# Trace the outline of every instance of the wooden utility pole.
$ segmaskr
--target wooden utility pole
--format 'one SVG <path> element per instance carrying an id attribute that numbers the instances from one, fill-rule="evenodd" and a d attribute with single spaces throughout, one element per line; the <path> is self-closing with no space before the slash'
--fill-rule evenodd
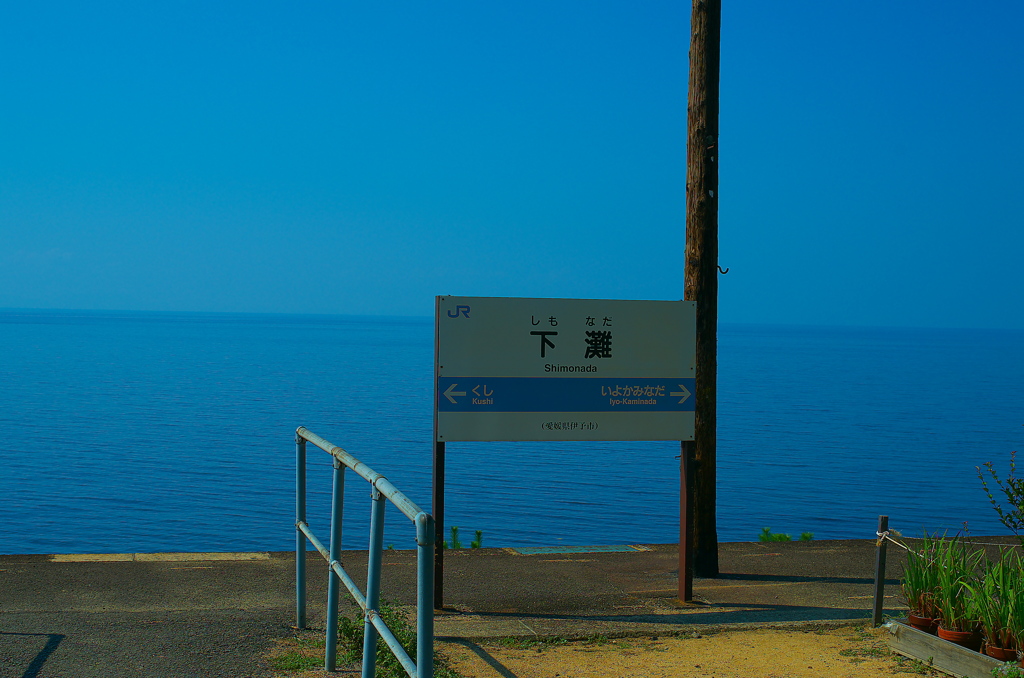
<path id="1" fill-rule="evenodd" d="M 682 452 L 690 472 L 684 476 L 692 533 L 692 574 L 701 577 L 717 577 L 719 573 L 716 515 L 716 448 L 718 252 L 718 169 L 721 0 L 692 0 L 688 111 L 687 176 L 686 195 L 685 300 L 696 301 L 696 387 L 695 440 L 684 444 Z"/>

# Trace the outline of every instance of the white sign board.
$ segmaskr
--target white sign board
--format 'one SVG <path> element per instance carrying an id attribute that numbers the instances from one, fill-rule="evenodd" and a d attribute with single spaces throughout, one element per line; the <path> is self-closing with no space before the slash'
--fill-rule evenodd
<path id="1" fill-rule="evenodd" d="M 437 441 L 648 440 L 692 440 L 694 427 L 695 355 L 695 302 L 471 297 L 437 297 L 436 316 L 435 408 Z"/>

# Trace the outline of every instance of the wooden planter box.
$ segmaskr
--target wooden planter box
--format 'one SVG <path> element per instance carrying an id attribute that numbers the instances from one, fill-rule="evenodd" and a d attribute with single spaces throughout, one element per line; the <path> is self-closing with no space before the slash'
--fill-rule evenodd
<path id="1" fill-rule="evenodd" d="M 1003 662 L 960 646 L 909 626 L 903 623 L 893 621 L 886 625 L 890 634 L 888 642 L 894 652 L 920 661 L 938 670 L 958 677 L 969 678 L 991 678 L 993 668 L 1000 666 Z"/>

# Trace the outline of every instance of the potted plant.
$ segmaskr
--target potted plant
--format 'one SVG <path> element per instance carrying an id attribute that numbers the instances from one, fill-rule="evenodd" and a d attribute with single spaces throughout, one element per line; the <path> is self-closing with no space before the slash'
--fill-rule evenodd
<path id="1" fill-rule="evenodd" d="M 908 550 L 903 572 L 901 586 L 909 608 L 908 622 L 912 627 L 935 635 L 938 624 L 938 615 L 935 605 L 935 594 L 938 583 L 938 570 L 935 551 L 936 541 L 926 535 L 919 552 Z"/>
<path id="2" fill-rule="evenodd" d="M 1018 658 L 1024 647 L 1024 572 L 1020 569 L 1024 564 L 1018 555 L 1017 561 L 1016 580 L 1006 593 L 1007 597 L 1012 599 L 1008 621 L 1009 631 L 1008 635 L 1012 638 L 1018 651 Z M 1020 665 L 1024 669 L 1024 659 L 1020 660 Z"/>
<path id="3" fill-rule="evenodd" d="M 1008 549 L 1001 552 L 1000 558 L 996 561 L 987 563 L 983 577 L 977 585 L 969 587 L 979 616 L 986 654 L 1004 662 L 1016 660 L 1018 643 L 1013 626 L 1019 614 L 1017 610 L 1021 579 L 1021 557 L 1015 552 Z"/>
<path id="4" fill-rule="evenodd" d="M 984 555 L 984 551 L 972 549 L 960 538 L 947 539 L 943 538 L 936 545 L 936 558 L 938 566 L 938 583 L 935 600 L 940 619 L 937 635 L 941 638 L 974 650 L 980 650 L 981 636 L 979 632 L 980 616 L 977 605 L 977 597 L 970 593 L 977 580 L 977 569 Z"/>

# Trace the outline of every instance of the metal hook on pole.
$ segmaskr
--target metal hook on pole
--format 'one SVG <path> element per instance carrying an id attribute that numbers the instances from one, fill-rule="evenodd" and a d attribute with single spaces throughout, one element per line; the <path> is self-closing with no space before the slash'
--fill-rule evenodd
<path id="1" fill-rule="evenodd" d="M 717 267 L 719 272 L 722 274 L 727 274 L 730 270 L 727 266 L 724 270 L 719 264 Z"/>

